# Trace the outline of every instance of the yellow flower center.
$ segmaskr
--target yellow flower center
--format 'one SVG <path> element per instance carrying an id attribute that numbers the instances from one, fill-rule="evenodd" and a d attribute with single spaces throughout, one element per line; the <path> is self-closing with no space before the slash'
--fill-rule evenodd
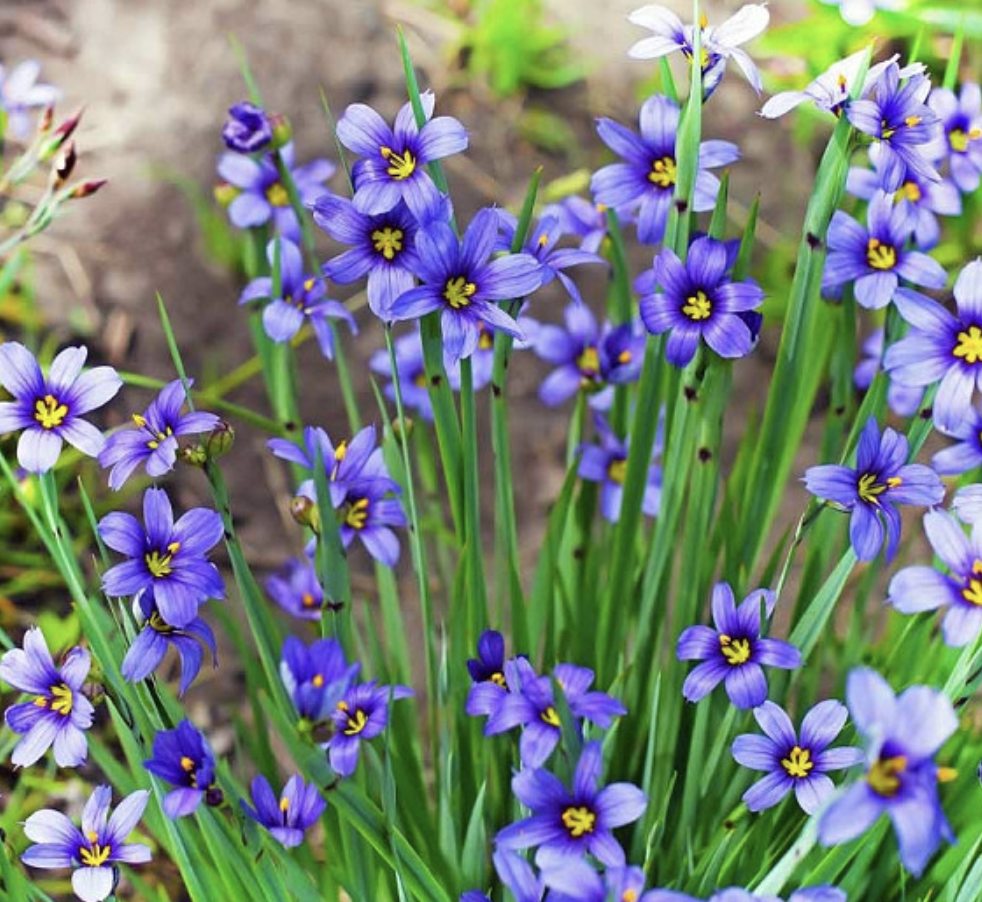
<path id="1" fill-rule="evenodd" d="M 61 403 L 51 394 L 47 394 L 44 398 L 36 400 L 34 416 L 35 420 L 45 429 L 50 430 L 62 425 L 69 412 L 68 408 L 65 404 Z"/>
<path id="2" fill-rule="evenodd" d="M 312 608 L 317 606 L 317 602 L 312 593 L 306 592 L 301 594 L 301 603 L 303 608 Z"/>
<path id="3" fill-rule="evenodd" d="M 320 673 L 316 673 L 313 677 L 311 681 L 313 686 L 319 688 L 323 686 L 325 682 L 324 676 Z"/>
<path id="4" fill-rule="evenodd" d="M 352 716 L 348 716 L 347 725 L 343 731 L 344 735 L 351 736 L 359 734 L 366 727 L 368 720 L 368 716 L 361 709 L 357 709 Z"/>
<path id="5" fill-rule="evenodd" d="M 907 758 L 903 756 L 896 756 L 888 759 L 879 759 L 872 766 L 867 776 L 867 781 L 874 792 L 883 797 L 894 797 L 900 789 L 900 775 L 904 773 L 907 767 Z"/>
<path id="6" fill-rule="evenodd" d="M 954 152 L 961 153 L 967 152 L 968 146 L 971 140 L 976 140 L 982 136 L 982 128 L 974 127 L 967 133 L 963 130 L 959 129 L 955 129 L 948 133 L 948 140 L 950 147 Z"/>
<path id="7" fill-rule="evenodd" d="M 709 318 L 712 312 L 712 303 L 703 290 L 699 290 L 694 295 L 687 298 L 685 303 L 681 309 L 683 314 L 692 320 L 697 322 Z"/>
<path id="8" fill-rule="evenodd" d="M 503 688 L 507 688 L 506 680 L 503 673 L 498 670 L 489 677 L 489 681 Z"/>
<path id="9" fill-rule="evenodd" d="M 553 706 L 548 706 L 540 715 L 540 719 L 548 725 L 558 728 L 561 726 L 561 722 L 557 712 Z"/>
<path id="10" fill-rule="evenodd" d="M 102 845 L 95 841 L 97 834 L 89 833 L 88 836 L 92 845 L 88 848 L 81 848 L 79 851 L 79 857 L 83 865 L 87 867 L 100 867 L 105 864 L 111 854 L 112 848 L 110 844 Z"/>
<path id="11" fill-rule="evenodd" d="M 170 543 L 167 547 L 167 553 L 163 554 L 157 550 L 155 550 L 145 555 L 145 562 L 151 574 L 155 578 L 163 578 L 172 573 L 172 563 L 173 557 L 180 548 L 180 543 L 175 541 Z"/>
<path id="12" fill-rule="evenodd" d="M 896 488 L 902 484 L 902 479 L 898 477 L 890 477 L 883 483 L 878 483 L 878 474 L 865 473 L 858 480 L 857 491 L 860 500 L 865 503 L 879 506 L 878 496 L 882 494 L 889 488 Z"/>
<path id="13" fill-rule="evenodd" d="M 880 270 L 890 270 L 897 264 L 897 253 L 893 246 L 881 242 L 875 238 L 868 239 L 867 256 L 867 262 L 872 268 Z"/>
<path id="14" fill-rule="evenodd" d="M 404 236 L 402 230 L 386 226 L 385 228 L 373 230 L 371 237 L 375 251 L 382 254 L 386 260 L 391 261 L 403 248 Z"/>
<path id="15" fill-rule="evenodd" d="M 369 502 L 367 498 L 362 498 L 346 505 L 344 511 L 344 521 L 347 525 L 356 530 L 361 530 L 365 528 L 368 517 Z"/>
<path id="16" fill-rule="evenodd" d="M 563 812 L 560 819 L 572 838 L 579 838 L 586 834 L 595 832 L 596 814 L 584 806 L 574 807 L 567 807 Z"/>
<path id="17" fill-rule="evenodd" d="M 675 185 L 677 181 L 677 167 L 675 159 L 669 156 L 665 156 L 652 162 L 651 166 L 651 170 L 648 174 L 648 179 L 658 187 L 667 189 Z"/>
<path id="18" fill-rule="evenodd" d="M 187 756 L 182 756 L 180 760 L 180 765 L 182 769 L 186 772 L 191 773 L 195 768 L 194 760 Z"/>
<path id="19" fill-rule="evenodd" d="M 810 751 L 807 749 L 803 749 L 796 745 L 789 753 L 787 758 L 782 759 L 781 763 L 788 775 L 794 778 L 805 778 L 814 767 L 814 763 L 811 759 Z"/>
<path id="20" fill-rule="evenodd" d="M 904 198 L 913 203 L 919 202 L 922 198 L 922 193 L 918 185 L 912 181 L 906 181 L 896 193 L 895 197 L 897 201 Z"/>
<path id="21" fill-rule="evenodd" d="M 613 482 L 623 486 L 626 477 L 627 463 L 626 459 L 615 459 L 608 464 L 607 476 Z"/>
<path id="22" fill-rule="evenodd" d="M 161 634 L 168 635 L 176 631 L 174 627 L 164 621 L 159 611 L 155 611 L 151 614 L 148 622 L 152 629 Z"/>
<path id="23" fill-rule="evenodd" d="M 976 559 L 973 564 L 972 571 L 973 577 L 968 579 L 967 584 L 962 590 L 962 597 L 969 603 L 973 605 L 982 607 L 982 579 L 978 578 L 982 575 L 982 561 Z"/>
<path id="24" fill-rule="evenodd" d="M 631 362 L 633 358 L 633 354 L 629 349 L 625 349 L 619 353 L 617 359 L 618 363 L 623 365 Z"/>
<path id="25" fill-rule="evenodd" d="M 408 179 L 416 169 L 417 160 L 408 148 L 401 154 L 395 153 L 391 148 L 384 146 L 380 150 L 381 155 L 389 164 L 387 168 L 387 174 L 397 181 Z"/>
<path id="26" fill-rule="evenodd" d="M 972 324 L 966 332 L 959 332 L 956 345 L 952 352 L 955 357 L 963 359 L 965 363 L 975 364 L 982 360 L 982 329 Z"/>
<path id="27" fill-rule="evenodd" d="M 466 307 L 470 305 L 470 298 L 477 292 L 477 287 L 475 283 L 467 281 L 464 276 L 459 276 L 453 279 L 448 279 L 445 285 L 443 296 L 452 308 L 456 310 Z"/>
<path id="28" fill-rule="evenodd" d="M 599 373 L 601 364 L 597 348 L 592 346 L 587 346 L 576 359 L 577 367 L 584 376 L 591 377 L 595 376 Z"/>
<path id="29" fill-rule="evenodd" d="M 290 800 L 287 796 L 282 796 L 279 802 L 279 808 L 282 813 L 286 814 L 290 807 Z"/>
<path id="30" fill-rule="evenodd" d="M 284 207 L 289 205 L 290 201 L 289 194 L 286 188 L 280 182 L 275 182 L 266 189 L 265 196 L 270 205 L 277 207 Z"/>
<path id="31" fill-rule="evenodd" d="M 50 697 L 38 696 L 34 701 L 34 705 L 40 708 L 48 708 L 64 717 L 68 717 L 71 713 L 73 705 L 73 690 L 64 683 L 50 686 Z"/>
<path id="32" fill-rule="evenodd" d="M 621 896 L 621 902 L 637 902 L 638 896 L 636 891 L 632 889 L 625 889 Z"/>
<path id="33" fill-rule="evenodd" d="M 921 123 L 922 119 L 920 116 L 912 115 L 905 118 L 904 122 L 906 126 L 911 128 L 915 127 Z"/>
<path id="34" fill-rule="evenodd" d="M 751 649 L 749 640 L 746 638 L 740 638 L 734 639 L 726 634 L 721 634 L 719 640 L 722 653 L 727 662 L 732 666 L 738 666 L 747 662 L 751 656 Z"/>

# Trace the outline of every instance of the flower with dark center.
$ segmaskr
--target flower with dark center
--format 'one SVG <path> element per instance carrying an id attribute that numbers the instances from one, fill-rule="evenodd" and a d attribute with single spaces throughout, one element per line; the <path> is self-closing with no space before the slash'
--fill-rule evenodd
<path id="1" fill-rule="evenodd" d="M 59 668 L 55 666 L 41 630 L 32 626 L 25 635 L 22 649 L 15 648 L 6 652 L 0 660 L 0 679 L 16 689 L 34 696 L 31 701 L 13 705 L 5 713 L 6 724 L 14 733 L 24 735 L 14 748 L 11 760 L 16 767 L 27 767 L 39 760 L 48 748 L 53 746 L 55 761 L 61 767 L 75 767 L 83 763 L 87 756 L 87 742 L 85 732 L 92 725 L 94 710 L 89 700 L 81 691 L 90 669 L 90 655 L 84 648 L 76 647 L 67 652 Z"/>
<path id="2" fill-rule="evenodd" d="M 335 734 L 326 745 L 331 767 L 342 777 L 350 776 L 357 767 L 361 742 L 376 738 L 388 725 L 390 701 L 411 697 L 414 693 L 409 687 L 397 685 L 378 685 L 376 681 L 353 686 L 346 691 L 330 715 L 335 727 Z"/>
<path id="3" fill-rule="evenodd" d="M 153 740 L 153 757 L 143 762 L 147 770 L 176 787 L 165 795 L 162 802 L 164 813 L 172 819 L 192 814 L 204 799 L 213 805 L 221 795 L 220 791 L 213 787 L 215 776 L 215 761 L 213 753 L 204 736 L 190 721 L 185 719 L 179 723 L 175 729 L 158 731 Z"/>
<path id="4" fill-rule="evenodd" d="M 485 630 L 479 638 L 476 659 L 468 659 L 467 665 L 472 681 L 465 707 L 466 713 L 471 716 L 481 716 L 488 715 L 498 707 L 508 690 L 504 672 L 505 665 L 503 636 L 497 631 Z"/>
<path id="5" fill-rule="evenodd" d="M 947 159 L 952 180 L 962 193 L 971 194 L 978 188 L 982 171 L 982 90 L 977 83 L 963 83 L 959 96 L 945 88 L 935 88 L 928 97 L 927 104 L 939 116 L 942 126 L 942 132 L 929 149 L 936 152 L 938 158 Z"/>
<path id="6" fill-rule="evenodd" d="M 315 568 L 306 561 L 299 559 L 290 559 L 279 572 L 267 578 L 263 584 L 268 595 L 281 608 L 297 618 L 309 620 L 321 620 L 325 602 L 323 590 L 318 580 Z"/>
<path id="7" fill-rule="evenodd" d="M 242 809 L 247 815 L 265 828 L 278 841 L 286 848 L 298 847 L 303 841 L 305 832 L 318 821 L 327 804 L 314 784 L 306 784 L 299 775 L 294 775 L 287 781 L 279 798 L 275 795 L 269 782 L 263 775 L 256 775 L 251 784 L 251 795 L 254 807 L 241 800 Z"/>
<path id="8" fill-rule="evenodd" d="M 45 869 L 74 869 L 71 880 L 73 892 L 84 902 L 100 902 L 113 894 L 119 876 L 116 863 L 137 864 L 151 861 L 151 851 L 146 845 L 124 842 L 136 826 L 147 804 L 149 792 L 142 789 L 124 797 L 110 818 L 111 786 L 105 785 L 96 788 L 83 809 L 80 829 L 62 813 L 51 809 L 38 810 L 24 821 L 24 833 L 34 844 L 21 855 L 21 860 L 30 867 Z"/>
<path id="9" fill-rule="evenodd" d="M 17 449 L 18 463 L 32 473 L 45 473 L 55 466 L 65 440 L 89 457 L 97 457 L 104 447 L 104 437 L 96 427 L 84 420 L 81 416 L 102 406 L 115 396 L 123 382 L 112 367 L 102 366 L 81 372 L 88 353 L 86 347 L 72 347 L 62 350 L 53 360 L 46 378 L 42 373 L 36 358 L 27 348 L 16 342 L 0 343 L 0 384 L 14 397 L 13 401 L 0 402 L 0 435 L 22 430 Z"/>
<path id="10" fill-rule="evenodd" d="M 296 637 L 290 636 L 284 641 L 280 663 L 280 675 L 299 717 L 310 724 L 317 724 L 326 720 L 348 689 L 360 670 L 360 663 L 348 665 L 339 642 L 334 639 L 323 639 L 313 642 L 309 647 Z"/>

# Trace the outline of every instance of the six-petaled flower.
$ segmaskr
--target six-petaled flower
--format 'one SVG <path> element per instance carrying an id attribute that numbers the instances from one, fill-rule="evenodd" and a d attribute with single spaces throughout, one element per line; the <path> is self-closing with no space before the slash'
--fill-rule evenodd
<path id="1" fill-rule="evenodd" d="M 413 692 L 409 687 L 398 685 L 378 685 L 376 681 L 351 686 L 336 704 L 330 716 L 335 728 L 334 735 L 327 744 L 329 759 L 332 768 L 342 777 L 350 776 L 357 767 L 361 743 L 377 737 L 388 724 L 390 702 L 412 696 Z"/>
<path id="2" fill-rule="evenodd" d="M 269 782 L 263 775 L 257 775 L 251 783 L 251 794 L 254 807 L 241 800 L 242 809 L 251 818 L 268 830 L 273 837 L 285 847 L 290 848 L 300 846 L 307 830 L 317 822 L 326 807 L 326 803 L 313 783 L 307 785 L 299 775 L 292 776 L 285 785 L 279 797 L 275 795 Z"/>
<path id="3" fill-rule="evenodd" d="M 216 776 L 214 755 L 207 741 L 200 731 L 188 720 L 182 720 L 174 730 L 158 731 L 153 740 L 153 757 L 144 762 L 145 769 L 176 787 L 165 795 L 162 805 L 165 814 L 172 819 L 192 814 L 203 800 L 212 805 L 221 803 L 222 793 L 213 785 Z"/>

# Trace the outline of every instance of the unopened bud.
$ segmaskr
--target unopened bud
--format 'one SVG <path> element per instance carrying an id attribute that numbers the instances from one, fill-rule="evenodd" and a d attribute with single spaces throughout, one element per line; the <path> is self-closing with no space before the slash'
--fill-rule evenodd
<path id="1" fill-rule="evenodd" d="M 285 115 L 279 113 L 269 114 L 269 121 L 272 128 L 272 149 L 278 149 L 283 147 L 292 140 L 292 127 Z"/>
<path id="2" fill-rule="evenodd" d="M 222 420 L 216 428 L 205 438 L 203 443 L 205 453 L 208 459 L 214 460 L 228 453 L 234 442 L 234 430 L 231 424 L 226 421 Z"/>
<path id="3" fill-rule="evenodd" d="M 297 495 L 290 501 L 290 514 L 299 525 L 308 527 L 318 534 L 320 530 L 320 518 L 316 502 L 303 495 Z"/>
<path id="4" fill-rule="evenodd" d="M 109 179 L 96 179 L 94 180 L 88 180 L 75 185 L 69 194 L 69 199 L 81 199 L 93 195 L 107 183 Z"/>
<path id="5" fill-rule="evenodd" d="M 58 188 L 65 183 L 70 176 L 74 168 L 77 161 L 77 157 L 74 140 L 69 140 L 59 151 L 55 158 L 52 171 L 55 184 Z"/>
<path id="6" fill-rule="evenodd" d="M 208 806 L 213 807 L 220 806 L 224 800 L 224 796 L 222 790 L 214 786 L 210 786 L 205 793 L 205 801 Z"/>
<path id="7" fill-rule="evenodd" d="M 84 108 L 80 108 L 74 115 L 63 121 L 44 143 L 39 153 L 39 160 L 46 161 L 72 136 L 78 125 L 84 112 Z"/>
<path id="8" fill-rule="evenodd" d="M 183 446 L 179 450 L 179 457 L 186 464 L 197 467 L 204 467 L 208 459 L 206 451 L 204 447 L 201 443 L 194 443 L 196 444 Z"/>
<path id="9" fill-rule="evenodd" d="M 392 421 L 392 428 L 395 438 L 401 442 L 410 438 L 414 429 L 414 420 L 409 417 L 405 417 L 401 420 L 397 418 Z"/>
<path id="10" fill-rule="evenodd" d="M 53 122 L 54 112 L 54 106 L 46 106 L 42 112 L 38 120 L 37 129 L 37 135 L 39 138 L 45 136 L 50 130 Z"/>
<path id="11" fill-rule="evenodd" d="M 241 190 L 230 184 L 223 182 L 215 186 L 213 190 L 213 194 L 216 201 L 221 207 L 226 208 L 239 196 Z"/>

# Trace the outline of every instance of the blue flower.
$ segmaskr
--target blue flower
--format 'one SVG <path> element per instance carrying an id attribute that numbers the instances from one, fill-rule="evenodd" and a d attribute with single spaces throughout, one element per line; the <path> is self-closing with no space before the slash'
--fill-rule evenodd
<path id="1" fill-rule="evenodd" d="M 215 776 L 215 761 L 213 753 L 202 733 L 187 719 L 179 723 L 175 729 L 158 731 L 153 739 L 153 757 L 143 762 L 147 770 L 176 787 L 165 795 L 162 802 L 164 813 L 172 819 L 192 814 L 204 799 L 211 805 L 221 803 L 221 791 L 213 787 Z"/>
<path id="2" fill-rule="evenodd" d="M 957 444 L 948 447 L 938 452 L 933 456 L 931 465 L 941 476 L 962 474 L 982 465 L 982 410 L 974 406 L 969 408 L 966 414 L 955 428 L 940 430 L 944 435 L 960 440 Z"/>
<path id="3" fill-rule="evenodd" d="M 608 231 L 607 206 L 600 203 L 594 203 L 578 196 L 570 196 L 555 204 L 548 205 L 542 209 L 542 217 L 557 217 L 562 233 L 577 236 L 581 239 L 580 249 L 595 254 L 600 250 Z M 621 227 L 632 223 L 632 213 L 623 207 L 615 210 Z"/>
<path id="4" fill-rule="evenodd" d="M 323 639 L 313 642 L 309 647 L 296 637 L 290 636 L 284 642 L 281 655 L 280 674 L 286 689 L 300 718 L 314 725 L 326 720 L 346 692 L 360 670 L 360 663 L 348 665 L 340 643 L 334 639 Z"/>
<path id="5" fill-rule="evenodd" d="M 886 529 L 886 558 L 891 560 L 898 545 L 901 528 L 901 517 L 894 504 L 937 505 L 944 499 L 944 487 L 938 475 L 928 466 L 917 464 L 907 464 L 908 439 L 888 427 L 881 436 L 875 417 L 870 417 L 859 438 L 855 467 L 839 465 L 821 465 L 807 469 L 804 480 L 806 489 L 813 494 L 850 513 L 850 540 L 858 560 L 869 561 L 876 557 L 884 543 L 884 522 Z"/>
<path id="6" fill-rule="evenodd" d="M 982 171 L 982 90 L 977 83 L 964 83 L 959 96 L 945 88 L 935 88 L 928 97 L 927 104 L 940 119 L 942 126 L 942 132 L 928 150 L 948 160 L 951 177 L 959 190 L 966 194 L 971 194 L 978 188 Z"/>
<path id="7" fill-rule="evenodd" d="M 273 135 L 271 122 L 265 110 L 247 101 L 233 105 L 229 110 L 229 118 L 223 127 L 222 138 L 229 150 L 245 154 L 256 152 L 263 149 L 272 141 Z"/>
<path id="8" fill-rule="evenodd" d="M 472 681 L 465 707 L 466 713 L 471 716 L 479 716 L 488 715 L 498 707 L 508 691 L 504 671 L 505 665 L 503 636 L 497 631 L 485 630 L 479 638 L 476 659 L 468 659 L 467 665 Z"/>
<path id="9" fill-rule="evenodd" d="M 898 840 L 902 862 L 916 877 L 920 875 L 942 839 L 954 840 L 938 798 L 938 781 L 951 778 L 951 772 L 934 764 L 934 755 L 958 727 L 958 718 L 947 695 L 925 686 L 912 686 L 896 697 L 884 678 L 868 667 L 851 671 L 847 681 L 847 702 L 852 720 L 867 743 L 867 770 L 863 778 L 852 785 L 826 808 L 819 822 L 818 839 L 822 845 L 833 846 L 863 835 L 884 812 L 891 818 Z"/>
<path id="10" fill-rule="evenodd" d="M 410 697 L 415 693 L 407 686 L 378 685 L 376 681 L 351 686 L 338 702 L 330 715 L 335 727 L 335 734 L 326 745 L 331 766 L 338 775 L 346 777 L 354 773 L 357 766 L 361 743 L 379 735 L 388 724 L 389 702 Z"/>
<path id="11" fill-rule="evenodd" d="M 280 572 L 269 577 L 263 582 L 267 593 L 279 607 L 297 618 L 308 620 L 321 620 L 325 601 L 323 590 L 318 580 L 315 568 L 304 560 L 292 559 L 284 565 Z"/>
<path id="12" fill-rule="evenodd" d="M 752 592 L 737 608 L 732 590 L 725 581 L 714 586 L 712 597 L 712 613 L 715 629 L 702 625 L 690 626 L 678 638 L 677 653 L 679 660 L 699 660 L 704 661 L 690 673 L 683 684 L 682 694 L 689 702 L 699 702 L 722 681 L 732 703 L 739 709 L 753 708 L 763 703 L 767 696 L 767 684 L 762 665 L 791 670 L 801 666 L 801 655 L 797 648 L 781 640 L 761 637 L 761 604 L 765 605 L 765 613 L 769 616 L 776 602 L 773 591 L 761 589 Z"/>
<path id="13" fill-rule="evenodd" d="M 251 783 L 251 794 L 254 807 L 247 804 L 244 799 L 240 801 L 243 811 L 269 831 L 271 835 L 285 847 L 290 848 L 298 846 L 302 843 L 306 830 L 316 823 L 328 804 L 320 795 L 315 784 L 306 784 L 299 775 L 294 775 L 287 781 L 279 798 L 274 794 L 271 786 L 265 776 L 257 775 Z"/>
<path id="14" fill-rule="evenodd" d="M 881 369 L 884 350 L 885 332 L 883 328 L 878 328 L 872 332 L 862 346 L 863 357 L 854 369 L 853 379 L 855 387 L 862 391 L 868 390 Z M 919 410 L 925 393 L 922 388 L 906 385 L 890 377 L 887 395 L 888 408 L 901 417 L 913 416 Z"/>
<path id="15" fill-rule="evenodd" d="M 24 60 L 8 71 L 4 66 L 0 65 L 0 107 L 7 116 L 7 130 L 9 134 L 21 140 L 28 138 L 31 130 L 30 113 L 32 109 L 53 107 L 61 98 L 61 91 L 54 86 L 36 83 L 41 70 L 41 64 L 35 60 Z"/>

